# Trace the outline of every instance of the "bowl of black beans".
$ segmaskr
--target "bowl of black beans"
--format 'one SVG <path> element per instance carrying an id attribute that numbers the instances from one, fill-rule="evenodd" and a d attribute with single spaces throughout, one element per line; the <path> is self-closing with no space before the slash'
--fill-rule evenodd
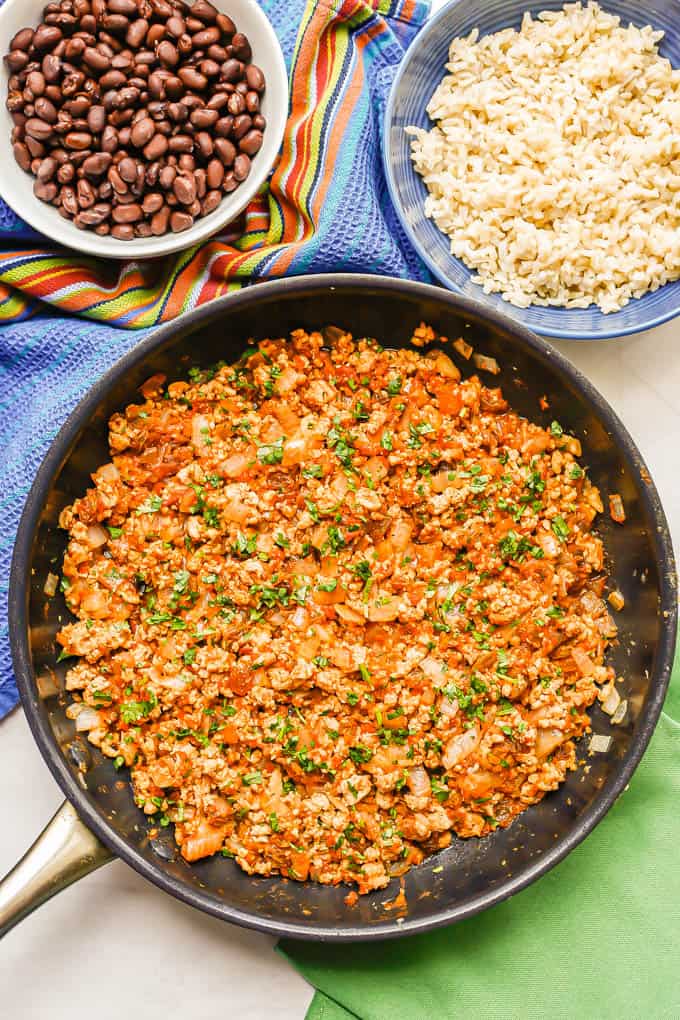
<path id="1" fill-rule="evenodd" d="M 61 245 L 88 253 L 115 258 L 155 257 L 192 246 L 220 231 L 238 216 L 266 180 L 278 156 L 288 111 L 287 75 L 279 43 L 266 15 L 253 0 L 68 0 L 48 3 L 29 0 L 6 0 L 0 11 L 0 44 L 5 52 L 1 70 L 0 136 L 8 147 L 0 176 L 0 194 L 23 220 Z"/>

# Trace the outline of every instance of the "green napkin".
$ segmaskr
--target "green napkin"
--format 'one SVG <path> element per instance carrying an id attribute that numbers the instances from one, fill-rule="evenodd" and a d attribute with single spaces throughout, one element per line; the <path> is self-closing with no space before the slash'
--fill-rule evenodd
<path id="1" fill-rule="evenodd" d="M 472 1017 L 481 1020 L 678 1020 L 680 1016 L 680 659 L 677 655 L 665 708 L 646 754 L 627 789 L 593 833 L 560 864 L 523 892 L 478 916 L 442 930 L 395 941 L 337 946 L 287 941 L 279 947 L 317 991 L 306 1020 L 445 1020 Z"/>

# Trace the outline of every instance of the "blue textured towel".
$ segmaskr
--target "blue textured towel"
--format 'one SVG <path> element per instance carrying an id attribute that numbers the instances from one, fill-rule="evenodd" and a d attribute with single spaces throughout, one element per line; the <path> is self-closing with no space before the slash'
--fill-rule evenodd
<path id="1" fill-rule="evenodd" d="M 342 102 L 351 101 L 354 129 L 345 132 L 340 159 L 312 235 L 303 242 L 290 271 L 311 273 L 341 270 L 427 279 L 427 273 L 405 241 L 388 198 L 380 157 L 380 124 L 382 111 L 400 57 L 427 15 L 429 5 L 419 0 L 356 0 L 354 7 L 341 0 L 323 0 L 331 30 L 335 16 L 345 29 L 350 24 L 350 44 L 334 90 L 335 111 L 325 124 L 320 141 L 321 156 Z M 30 484 L 55 433 L 93 381 L 140 340 L 147 331 L 121 329 L 84 319 L 66 317 L 52 306 L 30 302 L 17 320 L 0 327 L 0 377 L 3 381 L 0 402 L 0 447 L 3 451 L 0 478 L 2 505 L 0 524 L 0 719 L 18 702 L 8 644 L 7 599 L 10 562 L 17 525 Z M 299 26 L 305 23 L 305 31 L 315 30 L 311 13 L 316 0 L 261 0 L 278 34 L 289 69 L 301 47 Z M 4 250 L 0 263 L 0 280 L 10 285 L 16 280 L 11 271 L 21 260 L 22 248 L 55 250 L 52 242 L 37 235 L 0 201 L 0 237 Z M 11 308 L 12 294 L 0 307 L 0 317 Z M 357 101 L 357 81 L 362 92 Z"/>

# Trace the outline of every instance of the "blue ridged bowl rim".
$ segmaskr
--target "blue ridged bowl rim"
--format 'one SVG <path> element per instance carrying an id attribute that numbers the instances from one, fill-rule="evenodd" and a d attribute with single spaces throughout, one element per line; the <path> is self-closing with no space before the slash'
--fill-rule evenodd
<path id="1" fill-rule="evenodd" d="M 422 211 L 416 222 L 409 216 L 404 203 L 404 187 L 418 196 L 421 211 L 428 191 L 413 167 L 409 153 L 410 146 L 401 126 L 408 124 L 432 125 L 424 110 L 434 89 L 446 72 L 443 59 L 427 57 L 428 74 L 418 80 L 416 99 L 421 116 L 400 118 L 397 109 L 403 98 L 405 82 L 411 73 L 414 60 L 443 46 L 446 54 L 452 37 L 466 35 L 480 22 L 480 36 L 509 27 L 518 28 L 524 13 L 561 9 L 564 0 L 522 3 L 511 0 L 494 0 L 481 4 L 476 0 L 451 0 L 427 22 L 408 48 L 393 82 L 385 112 L 382 136 L 382 156 L 389 194 L 400 221 L 412 245 L 435 278 L 451 291 L 465 295 L 510 316 L 534 332 L 547 337 L 579 341 L 612 339 L 651 329 L 668 321 L 680 313 L 680 280 L 667 283 L 656 291 L 631 300 L 622 310 L 604 315 L 595 305 L 585 309 L 532 306 L 526 309 L 516 307 L 497 294 L 486 294 L 480 285 L 472 282 L 473 272 L 449 252 L 449 240 Z M 661 55 L 667 57 L 675 68 L 680 68 L 680 0 L 651 0 L 636 3 L 604 0 L 600 5 L 606 12 L 620 16 L 623 22 L 663 29 L 666 33 L 659 47 Z M 394 132 L 407 158 L 395 161 L 392 137 Z M 447 27 L 457 14 L 461 17 L 460 29 Z M 430 245 L 445 264 L 446 268 L 432 255 Z M 486 24 L 493 17 L 493 25 Z"/>

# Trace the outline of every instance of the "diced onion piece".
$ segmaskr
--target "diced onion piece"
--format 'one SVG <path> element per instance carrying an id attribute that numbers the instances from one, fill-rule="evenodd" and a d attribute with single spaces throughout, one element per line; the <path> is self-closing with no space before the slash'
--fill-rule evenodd
<path id="1" fill-rule="evenodd" d="M 227 826 L 214 828 L 206 822 L 201 822 L 198 832 L 187 839 L 181 846 L 181 853 L 185 860 L 192 862 L 215 853 L 222 847 L 227 831 Z"/>
<path id="2" fill-rule="evenodd" d="M 500 373 L 500 367 L 495 358 L 476 353 L 471 356 L 476 367 L 481 370 L 496 375 Z"/>
<path id="3" fill-rule="evenodd" d="M 582 594 L 580 601 L 585 611 L 591 615 L 597 616 L 601 614 L 603 606 L 601 599 L 588 589 L 587 591 Z"/>
<path id="4" fill-rule="evenodd" d="M 455 699 L 451 700 L 448 696 L 444 696 L 441 700 L 439 704 L 440 715 L 444 721 L 449 721 L 455 717 L 459 710 L 459 702 Z"/>
<path id="5" fill-rule="evenodd" d="M 620 524 L 624 523 L 626 519 L 625 508 L 621 496 L 617 493 L 609 495 L 609 506 L 610 516 L 613 521 Z"/>
<path id="6" fill-rule="evenodd" d="M 78 732 L 88 731 L 96 728 L 100 725 L 101 720 L 98 712 L 89 706 L 84 706 L 78 714 L 74 724 Z"/>
<path id="7" fill-rule="evenodd" d="M 611 592 L 608 596 L 608 601 L 615 610 L 620 611 L 625 607 L 625 600 L 623 594 L 618 589 Z"/>
<path id="8" fill-rule="evenodd" d="M 364 616 L 355 609 L 347 605 L 341 604 L 337 605 L 335 610 L 338 616 L 347 623 L 357 624 L 361 624 L 365 622 Z"/>
<path id="9" fill-rule="evenodd" d="M 611 736 L 606 735 L 594 734 L 591 739 L 589 749 L 591 753 L 605 753 L 610 747 L 612 740 Z"/>
<path id="10" fill-rule="evenodd" d="M 355 662 L 352 653 L 349 648 L 337 645 L 329 651 L 328 656 L 333 665 L 344 672 L 353 672 L 356 668 Z"/>
<path id="11" fill-rule="evenodd" d="M 434 358 L 434 368 L 442 376 L 458 381 L 461 377 L 459 369 L 445 353 L 438 351 Z"/>
<path id="12" fill-rule="evenodd" d="M 292 391 L 303 377 L 291 366 L 286 366 L 276 380 L 274 386 L 274 390 L 277 395 L 281 395 L 286 394 Z"/>
<path id="13" fill-rule="evenodd" d="M 368 619 L 373 622 L 389 622 L 396 619 L 399 614 L 399 600 L 395 597 L 382 595 L 368 607 Z"/>
<path id="14" fill-rule="evenodd" d="M 612 684 L 601 703 L 601 707 L 606 714 L 613 716 L 619 707 L 622 699 L 617 689 Z"/>
<path id="15" fill-rule="evenodd" d="M 472 346 L 467 343 L 461 338 L 457 338 L 453 343 L 454 348 L 461 356 L 467 360 L 469 360 L 474 350 Z"/>
<path id="16" fill-rule="evenodd" d="M 593 674 L 595 667 L 595 665 L 587 653 L 577 646 L 571 650 L 571 655 L 573 660 L 582 676 L 589 676 Z"/>
<path id="17" fill-rule="evenodd" d="M 45 595 L 50 598 L 54 596 L 56 592 L 59 579 L 57 574 L 49 573 L 47 576 L 43 590 Z"/>
<path id="18" fill-rule="evenodd" d="M 291 621 L 295 627 L 300 628 L 307 626 L 309 619 L 308 611 L 302 606 L 297 606 L 292 616 Z"/>
<path id="19" fill-rule="evenodd" d="M 184 677 L 180 675 L 164 675 L 158 682 L 159 686 L 165 689 L 180 692 L 185 690 L 189 681 Z"/>
<path id="20" fill-rule="evenodd" d="M 108 535 L 105 529 L 99 524 L 88 525 L 87 532 L 87 542 L 90 547 L 94 549 L 103 546 L 108 540 Z"/>
<path id="21" fill-rule="evenodd" d="M 411 793 L 416 796 L 422 796 L 428 794 L 430 790 L 430 781 L 429 776 L 425 768 L 421 766 L 415 766 L 409 770 L 407 782 Z"/>
<path id="22" fill-rule="evenodd" d="M 192 420 L 192 442 L 194 446 L 201 448 L 205 445 L 206 438 L 209 438 L 209 431 L 210 425 L 209 421 L 204 415 L 196 414 Z"/>
<path id="23" fill-rule="evenodd" d="M 98 477 L 109 482 L 115 482 L 120 476 L 118 468 L 111 462 L 100 467 L 97 472 Z"/>
<path id="24" fill-rule="evenodd" d="M 541 758 L 546 757 L 550 754 L 565 740 L 565 733 L 555 728 L 539 728 L 537 732 L 536 743 L 535 749 L 537 756 Z"/>
<path id="25" fill-rule="evenodd" d="M 319 444 L 318 439 L 312 435 L 297 435 L 283 443 L 282 450 L 282 465 L 286 467 L 301 463 L 310 458 L 314 450 Z"/>
<path id="26" fill-rule="evenodd" d="M 560 555 L 561 549 L 559 541 L 553 533 L 549 531 L 541 531 L 537 534 L 536 541 L 546 557 L 550 559 L 555 559 Z"/>
<path id="27" fill-rule="evenodd" d="M 254 456 L 252 452 L 247 452 L 239 451 L 232 454 L 223 461 L 221 465 L 222 472 L 226 477 L 233 478 L 238 478 L 242 476 L 247 469 L 249 464 L 254 460 Z"/>
<path id="28" fill-rule="evenodd" d="M 628 703 L 626 699 L 621 699 L 619 704 L 612 716 L 611 719 L 612 724 L 617 725 L 621 723 L 627 714 Z"/>
<path id="29" fill-rule="evenodd" d="M 428 656 L 420 661 L 420 666 L 426 676 L 437 683 L 442 684 L 446 682 L 446 669 L 444 663 L 430 656 Z"/>
<path id="30" fill-rule="evenodd" d="M 479 731 L 474 727 L 458 735 L 453 737 L 446 745 L 442 758 L 442 763 L 445 769 L 449 769 L 456 765 L 469 755 L 476 747 L 480 738 Z"/>
<path id="31" fill-rule="evenodd" d="M 388 540 L 391 544 L 394 550 L 398 552 L 403 552 L 409 544 L 413 528 L 412 524 L 405 518 L 397 518 L 391 526 L 388 536 Z"/>

